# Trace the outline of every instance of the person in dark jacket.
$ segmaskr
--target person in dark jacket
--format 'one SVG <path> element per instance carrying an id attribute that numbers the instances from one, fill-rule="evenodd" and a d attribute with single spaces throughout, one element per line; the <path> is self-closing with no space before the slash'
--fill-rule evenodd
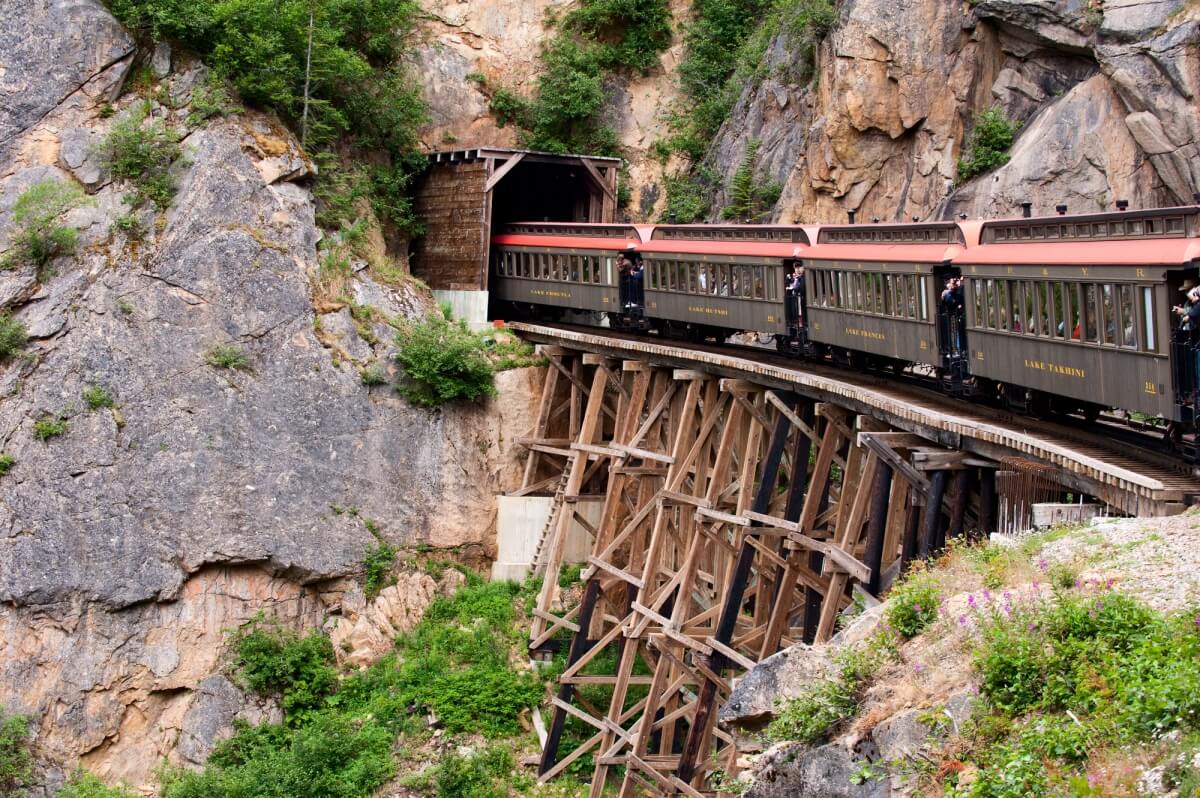
<path id="1" fill-rule="evenodd" d="M 794 262 L 792 272 L 788 278 L 786 289 L 791 305 L 790 310 L 798 324 L 803 325 L 805 316 L 805 303 L 806 299 L 805 286 L 805 271 L 801 262 Z"/>

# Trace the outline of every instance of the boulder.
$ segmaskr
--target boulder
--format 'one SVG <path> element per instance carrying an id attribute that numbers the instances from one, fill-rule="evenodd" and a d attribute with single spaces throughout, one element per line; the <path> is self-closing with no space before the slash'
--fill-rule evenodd
<path id="1" fill-rule="evenodd" d="M 833 667 L 825 647 L 813 647 L 803 644 L 796 644 L 765 659 L 739 679 L 733 688 L 728 699 L 721 705 L 718 720 L 721 724 L 735 726 L 748 730 L 757 730 L 768 724 L 774 717 L 780 704 L 790 698 L 794 698 L 802 689 L 815 680 L 830 677 Z"/>
<path id="2" fill-rule="evenodd" d="M 91 84 L 105 83 L 104 91 L 123 80 L 134 49 L 134 41 L 98 0 L 30 0 L 30 2 L 8 4 L 0 13 L 0 53 L 4 53 L 4 67 L 0 74 L 0 161 L 6 158 L 16 137 L 77 91 Z"/>
<path id="3" fill-rule="evenodd" d="M 891 792 L 885 769 L 866 760 L 858 759 L 842 745 L 832 743 L 814 748 L 789 742 L 771 749 L 758 761 L 752 786 L 744 795 L 748 798 L 886 798 Z"/>

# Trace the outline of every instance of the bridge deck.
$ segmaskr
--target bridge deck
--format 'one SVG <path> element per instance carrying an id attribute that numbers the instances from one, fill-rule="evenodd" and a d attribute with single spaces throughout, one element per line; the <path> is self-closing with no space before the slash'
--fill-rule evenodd
<path id="1" fill-rule="evenodd" d="M 1170 515 L 1181 511 L 1200 494 L 1200 481 L 1162 455 L 1132 447 L 1106 433 L 1102 424 L 1090 431 L 1033 419 L 947 397 L 917 386 L 893 382 L 879 376 L 852 373 L 831 367 L 787 360 L 770 352 L 738 354 L 717 347 L 687 346 L 669 341 L 655 342 L 607 330 L 595 331 L 568 326 L 513 322 L 507 325 L 530 341 L 589 351 L 617 358 L 645 360 L 657 364 L 693 368 L 786 390 L 869 414 L 942 445 L 994 459 L 1013 456 L 1036 460 L 1061 468 L 1061 483 L 1069 489 L 1092 495 L 1125 512 L 1136 515 Z"/>

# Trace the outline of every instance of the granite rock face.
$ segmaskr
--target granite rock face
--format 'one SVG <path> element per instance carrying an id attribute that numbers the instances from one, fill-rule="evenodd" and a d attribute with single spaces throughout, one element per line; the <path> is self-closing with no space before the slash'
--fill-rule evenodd
<path id="1" fill-rule="evenodd" d="M 813 78 L 788 82 L 786 71 L 767 69 L 765 79 L 749 84 L 705 162 L 729 183 L 752 139 L 762 141 L 756 174 L 780 182 L 784 188 L 772 221 L 845 221 L 848 209 L 858 209 L 860 219 L 905 220 L 1019 213 L 1020 202 L 1032 201 L 1036 212 L 1049 213 L 1061 202 L 1078 211 L 1108 210 L 1119 197 L 1137 208 L 1189 203 L 1200 186 L 1196 153 L 1200 109 L 1195 102 L 1199 69 L 1195 47 L 1200 10 L 1179 0 L 1128 0 L 1099 4 L 1076 0 L 983 0 L 974 4 L 922 2 L 899 5 L 883 0 L 851 0 L 841 4 L 841 23 L 818 48 Z M 956 171 L 977 112 L 993 105 L 1019 126 L 1009 165 L 962 184 Z M 800 47 L 782 32 L 768 50 L 771 63 L 795 63 Z M 727 198 L 719 191 L 714 208 L 719 209 Z"/>
<path id="2" fill-rule="evenodd" d="M 97 0 L 0 5 L 0 251 L 8 248 L 12 206 L 21 191 L 40 179 L 78 180 L 92 195 L 65 220 L 81 232 L 79 254 L 58 259 L 39 275 L 31 266 L 0 273 L 0 303 L 29 329 L 28 355 L 0 364 L 0 440 L 17 463 L 0 482 L 0 706 L 33 716 L 46 789 L 79 762 L 106 779 L 148 785 L 160 758 L 200 763 L 234 718 L 261 719 L 271 715 L 225 679 L 227 631 L 263 612 L 295 627 L 316 627 L 348 610 L 365 550 L 377 541 L 366 522 L 392 544 L 455 547 L 466 557 L 483 561 L 493 546 L 494 498 L 519 471 L 512 445 L 529 430 L 540 375 L 537 370 L 505 372 L 492 403 L 431 412 L 410 407 L 388 386 L 364 387 L 357 367 L 388 358 L 394 331 L 382 319 L 427 312 L 431 301 L 407 284 L 384 285 L 365 268 L 356 274 L 348 293 L 379 311 L 371 322 L 342 324 L 338 348 L 322 333 L 312 291 L 322 233 L 315 225 L 307 159 L 279 124 L 252 113 L 189 128 L 186 110 L 152 104 L 152 115 L 181 127 L 185 157 L 176 166 L 179 191 L 167 212 L 140 211 L 146 239 L 134 242 L 113 227 L 129 188 L 101 174 L 91 146 L 138 98 L 116 100 L 116 118 L 103 120 L 99 109 L 115 97 L 94 87 L 118 87 L 131 61 L 132 43 Z M 205 357 L 216 346 L 239 347 L 248 367 L 231 370 L 209 366 Z M 35 422 L 50 415 L 67 420 L 66 433 L 42 442 L 32 433 Z M 92 385 L 106 389 L 115 405 L 90 410 L 81 393 Z M 167 89 L 184 100 L 198 74 L 169 75 Z"/>

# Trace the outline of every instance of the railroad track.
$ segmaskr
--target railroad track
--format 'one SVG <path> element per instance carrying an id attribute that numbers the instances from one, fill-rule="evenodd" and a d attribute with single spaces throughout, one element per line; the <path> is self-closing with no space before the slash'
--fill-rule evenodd
<path id="1" fill-rule="evenodd" d="M 947 396 L 936 388 L 931 379 L 918 374 L 903 374 L 900 378 L 869 372 L 858 372 L 831 364 L 792 359 L 761 347 L 742 344 L 692 343 L 580 325 L 515 322 L 509 326 L 531 340 L 608 353 L 613 356 L 657 361 L 684 367 L 702 365 L 715 372 L 791 389 L 884 417 L 896 427 L 920 433 L 948 447 L 967 450 L 995 459 L 1007 456 L 1025 457 L 1061 467 L 1067 489 L 1092 495 L 1131 514 L 1166 514 L 1180 510 L 1200 495 L 1200 479 L 1179 459 L 1171 456 L 1160 436 L 1128 427 L 1113 417 L 1096 422 L 1100 429 L 1085 427 L 1085 420 L 1064 417 L 1051 420 L 1030 417 L 984 403 Z"/>

